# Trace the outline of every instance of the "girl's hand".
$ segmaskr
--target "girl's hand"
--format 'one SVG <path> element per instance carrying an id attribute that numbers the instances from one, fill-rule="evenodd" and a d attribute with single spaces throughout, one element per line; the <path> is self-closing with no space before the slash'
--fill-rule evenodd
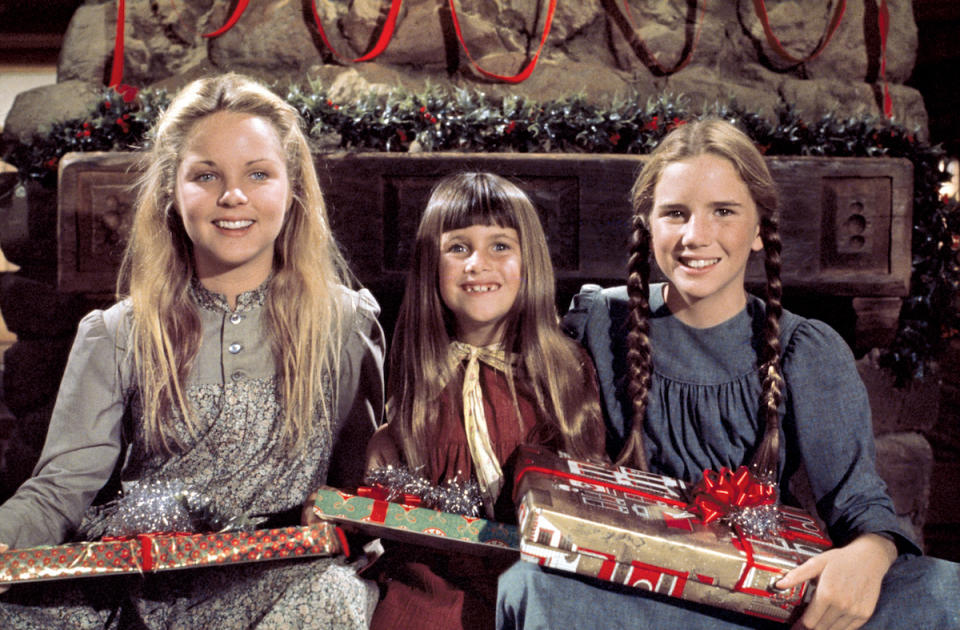
<path id="1" fill-rule="evenodd" d="M 378 428 L 369 441 L 366 454 L 367 458 L 366 469 L 368 471 L 390 465 L 395 465 L 400 463 L 399 453 L 395 443 L 388 431 L 388 425 L 385 424 Z"/>
<path id="2" fill-rule="evenodd" d="M 793 628 L 806 629 L 854 630 L 862 626 L 872 615 L 879 597 L 882 579 L 898 554 L 893 542 L 878 534 L 863 534 L 844 547 L 828 550 L 816 556 L 789 572 L 775 584 L 779 588 L 789 588 L 817 577 L 817 587 L 810 603 Z"/>
<path id="3" fill-rule="evenodd" d="M 9 590 L 10 586 L 8 585 L 0 585 L 0 594 L 2 594 L 8 590 Z M 6 551 L 9 548 L 7 544 L 0 543 L 0 552 Z"/>

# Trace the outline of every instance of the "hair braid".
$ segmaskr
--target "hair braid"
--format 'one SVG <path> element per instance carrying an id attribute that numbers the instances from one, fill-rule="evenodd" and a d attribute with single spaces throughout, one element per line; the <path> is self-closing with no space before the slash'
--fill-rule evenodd
<path id="1" fill-rule="evenodd" d="M 645 471 L 649 469 L 644 446 L 644 420 L 647 404 L 647 398 L 651 382 L 652 356 L 649 334 L 649 315 L 650 235 L 643 216 L 636 212 L 633 222 L 634 229 L 627 283 L 630 313 L 630 331 L 627 336 L 628 348 L 627 359 L 629 374 L 629 392 L 632 402 L 633 418 L 629 436 L 617 460 L 618 465 L 628 464 Z"/>
<path id="2" fill-rule="evenodd" d="M 783 397 L 783 379 L 780 368 L 780 320 L 782 313 L 782 284 L 780 279 L 781 263 L 781 243 L 776 219 L 770 215 L 763 215 L 760 224 L 760 232 L 764 247 L 766 280 L 766 313 L 763 344 L 760 355 L 759 373 L 762 383 L 760 409 L 765 419 L 765 428 L 763 438 L 751 462 L 751 467 L 758 476 L 765 479 L 776 479 L 779 455 L 779 434 L 780 430 L 779 407 Z"/>

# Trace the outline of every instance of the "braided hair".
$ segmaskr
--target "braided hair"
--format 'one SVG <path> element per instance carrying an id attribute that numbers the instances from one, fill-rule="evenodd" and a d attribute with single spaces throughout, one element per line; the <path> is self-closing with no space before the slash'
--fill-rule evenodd
<path id="1" fill-rule="evenodd" d="M 749 190 L 760 217 L 760 235 L 764 249 L 766 282 L 766 313 L 762 343 L 757 367 L 762 386 L 759 404 L 765 423 L 763 438 L 754 453 L 750 467 L 764 479 L 772 478 L 776 473 L 779 450 L 779 406 L 782 400 L 784 384 L 780 364 L 780 318 L 782 314 L 781 243 L 776 215 L 778 198 L 775 185 L 762 156 L 748 136 L 727 121 L 715 117 L 683 124 L 669 133 L 646 161 L 631 191 L 633 226 L 627 281 L 629 305 L 629 324 L 627 361 L 633 416 L 631 431 L 617 461 L 644 470 L 649 468 L 644 445 L 644 420 L 652 375 L 652 353 L 649 335 L 649 287 L 651 240 L 648 217 L 653 208 L 655 188 L 664 169 L 670 164 L 705 154 L 713 155 L 729 161 Z"/>

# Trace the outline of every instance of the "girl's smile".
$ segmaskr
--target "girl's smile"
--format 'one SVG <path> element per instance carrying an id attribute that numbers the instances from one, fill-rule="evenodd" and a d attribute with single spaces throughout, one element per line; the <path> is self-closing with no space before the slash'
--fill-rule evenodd
<path id="1" fill-rule="evenodd" d="M 244 291 L 255 288 L 269 276 L 273 263 L 274 243 L 282 228 L 291 197 L 284 153 L 275 130 L 265 119 L 252 115 L 226 112 L 218 112 L 198 121 L 190 133 L 177 174 L 176 204 L 193 247 L 198 278 L 210 289 L 223 293 L 234 293 L 222 289 L 221 285 L 227 281 Z"/>
<path id="2" fill-rule="evenodd" d="M 750 252 L 762 250 L 762 241 L 759 235 L 759 215 L 749 190 L 731 163 L 726 159 L 708 153 L 670 164 L 664 168 L 654 189 L 654 203 L 649 219 L 652 248 L 657 263 L 669 281 L 666 295 L 668 307 L 682 321 L 696 327 L 712 326 L 732 317 L 746 305 L 744 278 Z"/>
<path id="3" fill-rule="evenodd" d="M 476 225 L 466 228 L 444 232 L 441 238 L 441 253 L 439 269 L 439 287 L 442 301 L 455 317 L 457 339 L 475 345 L 487 345 L 499 341 L 502 336 L 504 318 L 512 308 L 520 288 L 522 269 L 519 238 L 515 229 L 496 226 Z"/>

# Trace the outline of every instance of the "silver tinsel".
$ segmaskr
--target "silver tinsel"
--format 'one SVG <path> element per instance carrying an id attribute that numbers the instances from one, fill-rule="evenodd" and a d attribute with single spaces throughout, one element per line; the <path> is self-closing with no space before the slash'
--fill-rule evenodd
<path id="1" fill-rule="evenodd" d="M 243 516 L 231 518 L 218 513 L 212 498 L 199 492 L 179 481 L 153 480 L 132 485 L 122 496 L 99 507 L 94 517 L 88 519 L 79 534 L 84 540 L 96 540 L 106 536 L 117 537 L 148 533 L 175 532 L 196 533 L 253 529 L 258 521 Z"/>
<path id="2" fill-rule="evenodd" d="M 364 482 L 371 486 L 383 487 L 387 493 L 387 500 L 392 501 L 399 499 L 405 494 L 419 497 L 421 507 L 473 517 L 480 517 L 483 503 L 479 485 L 475 480 L 460 481 L 459 476 L 448 480 L 439 486 L 433 484 L 417 470 L 412 470 L 407 467 L 390 465 L 368 471 Z"/>
<path id="3" fill-rule="evenodd" d="M 738 527 L 745 533 L 754 537 L 770 539 L 779 532 L 782 520 L 780 512 L 776 504 L 766 504 L 753 507 L 742 508 L 724 517 L 729 523 Z"/>

